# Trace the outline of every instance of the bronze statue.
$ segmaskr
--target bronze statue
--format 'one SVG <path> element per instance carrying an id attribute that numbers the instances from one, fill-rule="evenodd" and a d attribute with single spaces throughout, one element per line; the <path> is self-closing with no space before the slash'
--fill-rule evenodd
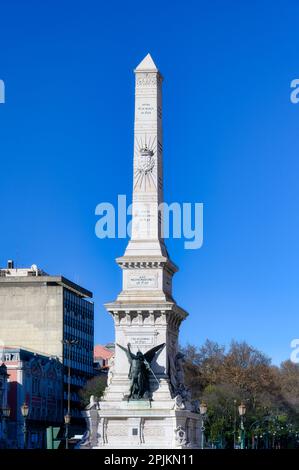
<path id="1" fill-rule="evenodd" d="M 142 399 L 147 392 L 148 396 L 150 392 L 149 381 L 149 374 L 151 373 L 154 377 L 159 384 L 159 382 L 157 378 L 152 370 L 150 365 L 156 354 L 164 347 L 165 343 L 159 345 L 151 349 L 143 354 L 140 350 L 135 354 L 131 351 L 129 342 L 128 345 L 128 349 L 118 344 L 117 344 L 126 354 L 128 358 L 130 364 L 130 368 L 128 376 L 131 381 L 130 392 L 127 399 Z"/>

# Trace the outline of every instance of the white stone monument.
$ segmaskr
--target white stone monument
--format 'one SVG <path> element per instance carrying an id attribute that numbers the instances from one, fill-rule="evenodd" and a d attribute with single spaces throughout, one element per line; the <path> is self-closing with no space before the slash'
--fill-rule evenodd
<path id="1" fill-rule="evenodd" d="M 122 290 L 115 301 L 104 305 L 114 319 L 116 350 L 113 368 L 110 372 L 108 384 L 103 397 L 96 407 L 85 412 L 89 418 L 89 434 L 82 447 L 105 448 L 139 448 L 156 449 L 161 448 L 178 449 L 199 447 L 200 437 L 200 418 L 196 405 L 191 402 L 190 391 L 185 387 L 183 369 L 183 356 L 178 350 L 178 337 L 180 324 L 188 314 L 177 305 L 172 296 L 172 278 L 177 269 L 169 257 L 162 236 L 162 216 L 157 209 L 163 198 L 162 155 L 162 77 L 149 53 L 136 68 L 134 147 L 134 160 L 132 234 L 124 255 L 116 260 L 123 271 L 123 283 Z M 148 371 L 150 393 L 139 399 L 128 399 L 131 381 L 128 377 L 130 365 L 125 351 L 119 345 L 126 349 L 129 342 L 133 355 L 139 351 L 145 353 L 158 345 L 165 344 L 150 363 L 152 371 Z"/>

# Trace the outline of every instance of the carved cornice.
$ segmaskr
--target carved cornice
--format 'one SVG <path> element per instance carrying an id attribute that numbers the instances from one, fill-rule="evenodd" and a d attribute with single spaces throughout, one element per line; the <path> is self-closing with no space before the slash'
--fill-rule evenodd
<path id="1" fill-rule="evenodd" d="M 135 257 L 123 256 L 116 259 L 117 264 L 123 269 L 141 269 L 164 268 L 168 270 L 169 272 L 173 274 L 178 271 L 178 267 L 167 257 L 159 257 L 141 256 Z"/>
<path id="2" fill-rule="evenodd" d="M 116 325 L 138 325 L 163 325 L 168 326 L 176 332 L 179 328 L 181 323 L 187 316 L 189 314 L 179 307 L 174 303 L 168 302 L 161 304 L 152 305 L 146 304 L 136 304 L 130 306 L 121 304 L 115 302 L 110 304 L 105 304 L 105 306 L 114 319 Z"/>

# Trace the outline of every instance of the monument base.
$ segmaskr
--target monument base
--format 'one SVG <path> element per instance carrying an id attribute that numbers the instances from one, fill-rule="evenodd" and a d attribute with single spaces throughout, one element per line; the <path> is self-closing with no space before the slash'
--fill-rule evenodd
<path id="1" fill-rule="evenodd" d="M 100 402 L 101 409 L 91 409 L 84 412 L 88 425 L 88 432 L 80 446 L 81 449 L 141 449 L 197 449 L 201 440 L 200 419 L 200 414 L 184 409 L 175 409 L 175 402 L 169 403 L 158 403 L 145 400 L 131 400 L 133 401 L 109 402 Z"/>

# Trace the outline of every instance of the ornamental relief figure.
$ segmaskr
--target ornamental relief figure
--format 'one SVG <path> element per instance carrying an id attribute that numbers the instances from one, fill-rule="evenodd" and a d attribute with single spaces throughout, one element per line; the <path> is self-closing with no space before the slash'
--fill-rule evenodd
<path id="1" fill-rule="evenodd" d="M 189 388 L 185 386 L 184 373 L 184 354 L 178 352 L 175 356 L 171 351 L 168 355 L 169 373 L 170 382 L 171 386 L 172 394 L 174 398 L 174 409 L 187 409 L 191 410 L 192 406 L 191 401 L 191 392 Z"/>
<path id="2" fill-rule="evenodd" d="M 173 391 L 174 394 L 177 394 L 180 389 L 181 391 L 184 387 L 185 389 L 184 378 L 184 355 L 180 352 L 176 353 L 174 357 L 173 350 L 168 354 L 169 368 L 169 372 L 171 384 Z"/>
<path id="3" fill-rule="evenodd" d="M 179 426 L 174 430 L 175 434 L 175 440 L 177 445 L 180 446 L 186 446 L 188 445 L 187 438 L 187 434 L 186 429 L 181 426 Z"/>
<path id="4" fill-rule="evenodd" d="M 156 136 L 153 137 L 144 135 L 139 137 L 139 139 L 136 135 L 135 144 L 135 160 L 134 183 L 134 190 L 138 190 L 145 191 L 152 186 L 156 188 L 157 171 L 156 164 L 156 159 L 155 157 L 157 149 L 156 140 Z"/>

